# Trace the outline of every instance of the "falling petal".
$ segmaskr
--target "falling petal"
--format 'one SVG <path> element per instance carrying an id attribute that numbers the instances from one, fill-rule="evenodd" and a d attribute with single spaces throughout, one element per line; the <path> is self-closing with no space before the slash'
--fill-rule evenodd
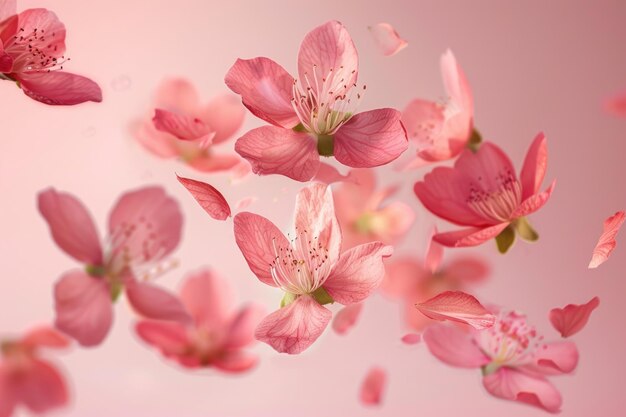
<path id="1" fill-rule="evenodd" d="M 370 369 L 362 383 L 360 391 L 360 399 L 363 404 L 368 405 L 380 405 L 381 403 L 387 381 L 387 373 L 383 368 L 374 367 Z"/>
<path id="2" fill-rule="evenodd" d="M 217 220 L 225 220 L 231 216 L 231 210 L 228 203 L 220 192 L 212 186 L 203 182 L 177 176 L 179 181 L 192 195 L 204 210 L 213 218 Z"/>
<path id="3" fill-rule="evenodd" d="M 401 341 L 405 344 L 410 345 L 414 345 L 420 343 L 422 339 L 421 334 L 415 333 L 408 333 L 401 338 Z"/>
<path id="4" fill-rule="evenodd" d="M 626 215 L 624 211 L 619 211 L 604 221 L 603 232 L 598 241 L 595 248 L 594 247 L 592 258 L 587 268 L 596 268 L 607 260 L 610 255 L 615 248 L 616 244 L 615 238 L 620 228 L 624 222 Z"/>
<path id="5" fill-rule="evenodd" d="M 356 323 L 361 313 L 363 307 L 363 303 L 355 303 L 345 307 L 336 314 L 333 320 L 332 325 L 333 330 L 338 334 L 343 335 L 347 333 Z"/>
<path id="6" fill-rule="evenodd" d="M 259 198 L 252 196 L 248 197 L 246 197 L 238 201 L 235 205 L 235 209 L 239 211 L 247 208 L 253 203 L 259 200 L 257 199 Z"/>
<path id="7" fill-rule="evenodd" d="M 423 314 L 431 319 L 440 320 L 450 320 L 468 324 L 478 330 L 489 328 L 495 323 L 495 316 L 492 314 L 474 297 L 461 291 L 446 291 L 424 302 L 416 304 L 417 309 Z"/>
<path id="8" fill-rule="evenodd" d="M 582 330 L 587 323 L 592 312 L 599 306 L 600 302 L 599 298 L 596 296 L 586 303 L 581 305 L 569 304 L 563 308 L 555 308 L 550 311 L 549 318 L 554 328 L 565 338 L 573 335 Z"/>
<path id="9" fill-rule="evenodd" d="M 386 56 L 390 56 L 394 55 L 406 47 L 408 44 L 405 40 L 401 38 L 395 29 L 389 23 L 378 23 L 368 28 L 382 54 Z"/>

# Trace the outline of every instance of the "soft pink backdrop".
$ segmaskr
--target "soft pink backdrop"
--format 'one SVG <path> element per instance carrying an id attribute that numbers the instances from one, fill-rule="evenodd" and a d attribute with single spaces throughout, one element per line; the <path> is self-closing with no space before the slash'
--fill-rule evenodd
<path id="1" fill-rule="evenodd" d="M 104 89 L 104 103 L 67 108 L 46 107 L 26 98 L 9 82 L 0 82 L 0 137 L 1 253 L 0 331 L 14 332 L 52 317 L 51 287 L 59 275 L 76 264 L 57 249 L 36 209 L 35 194 L 47 185 L 70 191 L 83 198 L 103 228 L 108 208 L 123 190 L 149 183 L 161 183 L 182 202 L 186 219 L 184 240 L 175 255 L 182 265 L 160 281 L 173 289 L 187 270 L 210 264 L 235 284 L 241 300 L 259 300 L 270 308 L 276 306 L 281 295 L 256 281 L 233 242 L 232 222 L 218 222 L 208 218 L 176 181 L 173 172 L 203 178 L 182 165 L 153 158 L 131 140 L 126 127 L 132 118 L 146 111 L 153 89 L 164 76 L 181 75 L 194 81 L 205 98 L 225 90 L 222 77 L 237 57 L 270 56 L 293 71 L 299 42 L 308 30 L 329 19 L 339 19 L 348 27 L 359 49 L 361 62 L 360 80 L 369 85 L 362 109 L 384 106 L 403 107 L 412 97 L 439 98 L 443 93 L 438 68 L 438 56 L 448 47 L 453 48 L 475 91 L 477 125 L 485 138 L 498 142 L 519 166 L 529 142 L 540 129 L 549 137 L 550 156 L 548 178 L 557 178 L 557 187 L 549 204 L 531 219 L 542 236 L 538 244 L 517 244 L 507 256 L 499 256 L 491 243 L 475 250 L 491 259 L 494 271 L 491 281 L 478 292 L 481 298 L 525 311 L 545 334 L 555 336 L 546 319 L 550 308 L 601 296 L 601 305 L 584 331 L 575 337 L 582 357 L 576 375 L 554 379 L 564 396 L 563 416 L 621 416 L 626 406 L 625 386 L 626 304 L 626 234 L 610 261 L 595 271 L 585 269 L 605 217 L 626 206 L 623 177 L 626 172 L 626 122 L 603 114 L 602 99 L 626 85 L 626 3 L 621 1 L 386 1 L 378 2 L 318 0 L 314 2 L 163 0 L 58 1 L 30 0 L 20 2 L 20 8 L 40 6 L 54 9 L 69 28 L 69 70 L 94 77 Z M 423 344 L 409 348 L 398 341 L 403 332 L 396 305 L 376 295 L 367 304 L 358 327 L 346 338 L 327 331 L 310 350 L 296 357 L 278 355 L 265 345 L 256 346 L 263 359 L 255 371 L 235 378 L 211 372 L 192 374 L 182 372 L 139 343 L 129 330 L 134 318 L 124 299 L 117 304 L 115 329 L 100 349 L 74 350 L 59 358 L 72 382 L 73 406 L 54 415 L 102 417 L 297 416 L 538 416 L 543 411 L 489 397 L 481 386 L 479 373 L 446 367 L 431 356 Z M 225 175 L 206 177 L 232 201 L 252 195 L 261 199 L 249 208 L 287 226 L 298 184 L 279 177 L 254 178 L 234 187 Z M 422 209 L 410 189 L 425 171 L 399 175 L 386 168 L 379 170 L 383 182 L 403 181 L 402 197 L 418 210 L 418 221 L 398 253 L 421 253 L 433 217 Z M 368 410 L 357 402 L 358 385 L 371 365 L 381 365 L 389 370 L 389 384 L 383 407 Z M 390 21 L 411 44 L 396 56 L 387 58 L 378 55 L 366 26 L 381 21 Z M 248 115 L 245 128 L 261 125 L 259 121 Z"/>

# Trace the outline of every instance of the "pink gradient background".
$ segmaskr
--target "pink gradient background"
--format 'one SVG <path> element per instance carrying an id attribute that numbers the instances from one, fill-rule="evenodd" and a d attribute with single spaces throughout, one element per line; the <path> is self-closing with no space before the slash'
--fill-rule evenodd
<path id="1" fill-rule="evenodd" d="M 395 1 L 376 2 L 319 0 L 315 2 L 166 0 L 58 1 L 20 1 L 20 9 L 39 6 L 54 9 L 68 27 L 69 70 L 97 79 L 104 91 L 104 103 L 67 108 L 46 107 L 30 100 L 8 82 L 0 83 L 1 138 L 0 143 L 1 253 L 0 331 L 11 333 L 52 317 L 51 287 L 59 275 L 76 264 L 55 247 L 36 209 L 35 194 L 49 185 L 81 196 L 103 229 L 108 209 L 123 190 L 150 183 L 162 184 L 181 201 L 186 218 L 184 240 L 175 255 L 182 265 L 159 282 L 174 289 L 186 271 L 211 264 L 236 286 L 240 300 L 258 300 L 271 309 L 279 303 L 280 294 L 255 280 L 234 243 L 231 221 L 217 222 L 207 217 L 175 179 L 174 173 L 207 180 L 222 190 L 231 203 L 253 194 L 260 200 L 249 208 L 286 227 L 299 185 L 283 177 L 253 178 L 233 186 L 226 175 L 205 177 L 176 162 L 156 159 L 139 147 L 128 134 L 128 122 L 146 111 L 154 88 L 166 76 L 181 75 L 194 81 L 205 98 L 226 90 L 222 77 L 237 57 L 269 56 L 293 72 L 298 45 L 307 31 L 329 19 L 340 19 L 350 30 L 360 54 L 360 81 L 369 85 L 362 109 L 390 106 L 402 108 L 414 97 L 437 98 L 444 95 L 437 66 L 440 53 L 451 46 L 475 90 L 476 123 L 484 137 L 501 145 L 519 167 L 527 146 L 539 129 L 547 132 L 550 157 L 548 179 L 557 178 L 557 187 L 549 204 L 530 219 L 542 236 L 538 244 L 517 244 L 506 257 L 498 255 L 492 243 L 474 250 L 491 260 L 494 275 L 478 292 L 481 299 L 524 310 L 547 337 L 556 337 L 547 320 L 548 309 L 600 297 L 602 303 L 583 332 L 576 336 L 582 358 L 575 376 L 554 378 L 564 397 L 563 416 L 620 416 L 626 407 L 625 385 L 626 305 L 626 234 L 610 261 L 593 272 L 585 269 L 605 217 L 626 206 L 623 177 L 626 172 L 626 121 L 606 116 L 601 107 L 604 98 L 626 86 L 626 3 L 621 1 L 505 1 Z M 538 416 L 546 413 L 537 409 L 492 398 L 482 388 L 479 372 L 449 368 L 428 354 L 425 345 L 403 346 L 399 340 L 403 332 L 398 307 L 377 294 L 367 304 L 358 327 L 346 338 L 327 331 L 310 350 L 296 357 L 279 355 L 261 343 L 254 348 L 263 356 L 259 367 L 251 373 L 233 377 L 211 372 L 185 373 L 144 347 L 129 330 L 135 319 L 124 299 L 117 305 L 114 331 L 100 348 L 88 350 L 75 349 L 59 358 L 72 383 L 73 404 L 54 415 L 99 417 L 298 416 Z M 418 210 L 418 221 L 396 253 L 422 253 L 426 233 L 434 219 L 413 196 L 412 185 L 426 170 L 401 175 L 386 167 L 377 171 L 383 183 L 403 180 L 401 196 Z M 358 386 L 371 365 L 384 366 L 390 374 L 384 406 L 368 410 L 357 401 Z M 391 59 L 378 55 L 366 26 L 382 21 L 391 22 L 410 45 Z M 263 124 L 248 114 L 245 129 Z"/>

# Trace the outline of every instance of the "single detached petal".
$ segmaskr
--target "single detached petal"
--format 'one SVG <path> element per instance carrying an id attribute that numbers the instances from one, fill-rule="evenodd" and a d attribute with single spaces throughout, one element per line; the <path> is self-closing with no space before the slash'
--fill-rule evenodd
<path id="1" fill-rule="evenodd" d="M 248 196 L 250 197 L 245 197 L 235 203 L 235 210 L 240 211 L 240 210 L 244 210 L 257 201 L 258 201 L 258 198 L 254 196 Z"/>
<path id="2" fill-rule="evenodd" d="M 450 232 L 439 233 L 433 237 L 433 240 L 447 247 L 463 247 L 476 246 L 496 237 L 508 226 L 508 223 L 502 223 L 493 226 L 482 228 L 471 228 Z"/>
<path id="3" fill-rule="evenodd" d="M 165 357 L 175 357 L 184 354 L 189 345 L 188 334 L 187 329 L 182 324 L 174 322 L 155 321 L 147 320 L 142 320 L 136 324 L 135 329 L 137 334 L 142 340 L 158 349 Z"/>
<path id="4" fill-rule="evenodd" d="M 335 315 L 333 319 L 332 326 L 333 330 L 338 334 L 343 335 L 347 333 L 356 323 L 361 313 L 363 307 L 363 303 L 355 303 L 344 307 Z"/>
<path id="5" fill-rule="evenodd" d="M 527 369 L 538 371 L 546 375 L 555 375 L 573 372 L 577 367 L 579 359 L 579 353 L 576 346 L 573 342 L 564 341 L 545 344 L 538 349 L 533 357 L 534 365 L 523 367 Z"/>
<path id="6" fill-rule="evenodd" d="M 244 307 L 233 317 L 227 331 L 227 335 L 224 344 L 225 348 L 230 349 L 238 349 L 246 346 L 250 344 L 254 341 L 254 334 L 256 328 L 266 314 L 265 309 L 258 305 L 252 304 Z"/>
<path id="7" fill-rule="evenodd" d="M 265 126 L 251 130 L 237 140 L 235 147 L 236 152 L 244 158 L 251 164 L 253 172 L 259 175 L 280 174 L 301 182 L 310 180 L 317 172 L 320 162 L 316 144 L 313 138 L 308 134 L 273 126 Z"/>
<path id="8" fill-rule="evenodd" d="M 299 120 L 292 106 L 291 101 L 293 94 L 293 86 L 294 80 L 283 67 L 270 59 L 261 57 L 248 60 L 238 59 L 226 74 L 225 83 L 233 92 L 241 96 L 243 104 L 256 116 L 274 125 L 290 129 L 298 124 Z"/>
<path id="9" fill-rule="evenodd" d="M 547 168 L 548 153 L 547 146 L 547 139 L 543 133 L 539 133 L 535 138 L 527 152 L 520 176 L 522 187 L 522 201 L 538 192 L 544 179 Z"/>
<path id="10" fill-rule="evenodd" d="M 313 180 L 329 185 L 336 182 L 353 182 L 354 180 L 352 177 L 352 171 L 345 175 L 341 174 L 336 168 L 326 163 L 322 162 L 321 161 L 318 171 L 314 177 Z"/>
<path id="11" fill-rule="evenodd" d="M 134 310 L 143 317 L 151 319 L 173 321 L 183 323 L 187 323 L 192 320 L 180 299 L 168 291 L 150 283 L 145 282 L 141 282 L 133 278 L 128 278 L 125 284 L 127 298 Z"/>
<path id="12" fill-rule="evenodd" d="M 64 348 L 70 345 L 71 341 L 62 334 L 51 327 L 47 326 L 42 326 L 29 331 L 20 341 L 21 344 L 30 348 L 37 348 L 41 347 L 52 348 Z"/>
<path id="13" fill-rule="evenodd" d="M 102 92 L 98 84 L 88 78 L 82 76 L 61 71 L 51 71 L 49 72 L 21 73 L 16 77 L 24 93 L 34 100 L 50 105 L 75 105 L 89 101 L 98 102 L 102 102 Z"/>
<path id="14" fill-rule="evenodd" d="M 606 110 L 617 117 L 626 118 L 626 91 L 625 91 L 611 98 L 607 101 L 605 106 Z"/>
<path id="15" fill-rule="evenodd" d="M 109 332 L 113 318 L 110 289 L 104 279 L 91 277 L 81 270 L 75 270 L 64 274 L 54 288 L 55 308 L 56 313 L 55 326 L 60 330 L 74 338 L 83 346 L 94 346 L 100 344 Z"/>
<path id="16" fill-rule="evenodd" d="M 213 140 L 213 144 L 219 144 L 232 137 L 242 125 L 245 117 L 245 108 L 237 97 L 231 94 L 222 94 L 212 99 L 204 108 L 202 119 L 215 133 Z"/>
<path id="17" fill-rule="evenodd" d="M 308 295 L 302 295 L 290 304 L 264 318 L 255 331 L 255 337 L 259 340 L 268 344 L 277 351 L 281 353 L 298 354 L 307 349 L 319 337 L 326 327 L 332 316 L 331 312 Z"/>
<path id="18" fill-rule="evenodd" d="M 502 367 L 492 374 L 483 377 L 483 385 L 490 394 L 498 398 L 525 403 L 537 407 L 542 408 L 549 412 L 554 413 L 559 411 L 562 403 L 562 399 L 558 390 L 545 378 L 538 376 L 532 376 L 509 367 Z"/>
<path id="19" fill-rule="evenodd" d="M 433 273 L 435 273 L 439 268 L 443 255 L 443 246 L 437 242 L 433 240 L 433 237 L 438 234 L 437 228 L 435 226 L 431 233 L 426 251 L 425 260 L 425 268 Z"/>
<path id="20" fill-rule="evenodd" d="M 53 187 L 38 193 L 38 208 L 41 214 L 49 225 L 51 234 L 56 244 L 65 252 L 80 262 L 87 264 L 98 265 L 102 264 L 102 251 L 97 230 L 91 216 L 83 204 L 76 198 L 70 194 L 57 192 Z"/>
<path id="21" fill-rule="evenodd" d="M 474 297 L 461 291 L 446 291 L 426 301 L 416 304 L 417 309 L 429 318 L 437 320 L 450 320 L 467 324 L 479 330 L 490 328 L 495 322 L 495 316 L 492 314 Z"/>
<path id="22" fill-rule="evenodd" d="M 600 302 L 599 297 L 595 297 L 585 304 L 579 305 L 573 304 L 569 304 L 563 308 L 555 308 L 550 311 L 549 316 L 551 322 L 554 328 L 565 338 L 573 335 L 582 330 L 587 323 L 592 312 L 599 306 Z"/>
<path id="23" fill-rule="evenodd" d="M 408 147 L 408 141 L 405 129 L 400 121 L 401 113 L 395 109 L 383 108 L 357 114 L 338 130 L 334 136 L 334 157 L 341 163 L 350 167 L 363 168 L 369 168 L 384 165 L 398 158 Z"/>
<path id="24" fill-rule="evenodd" d="M 374 367 L 369 370 L 361 385 L 359 397 L 362 403 L 366 405 L 381 405 L 382 399 L 387 383 L 387 373 L 383 368 Z"/>
<path id="25" fill-rule="evenodd" d="M 226 326 L 231 314 L 233 310 L 234 296 L 232 289 L 225 279 L 217 275 L 214 271 L 209 268 L 204 268 L 197 271 L 190 273 L 185 279 L 180 292 L 180 297 L 186 308 L 196 325 L 209 329 L 220 329 Z"/>
<path id="26" fill-rule="evenodd" d="M 414 345 L 420 343 L 422 339 L 422 335 L 418 333 L 408 333 L 401 338 L 401 341 L 405 344 L 410 345 Z"/>
<path id="27" fill-rule="evenodd" d="M 41 413 L 47 411 L 66 405 L 69 399 L 67 387 L 63 378 L 59 371 L 49 364 L 41 360 L 33 359 L 27 371 L 19 378 L 15 380 L 15 392 L 20 401 L 31 411 L 37 413 Z"/>
<path id="28" fill-rule="evenodd" d="M 237 214 L 234 218 L 234 231 L 236 242 L 253 273 L 264 283 L 272 286 L 276 286 L 271 273 L 272 266 L 277 254 L 277 249 L 290 247 L 289 242 L 283 234 L 272 222 L 261 216 L 251 213 L 244 212 Z"/>
<path id="29" fill-rule="evenodd" d="M 221 193 L 214 187 L 209 184 L 199 181 L 178 176 L 177 177 L 178 181 L 188 190 L 204 210 L 213 218 L 217 220 L 225 220 L 231 216 L 231 210 L 229 204 Z"/>
<path id="30" fill-rule="evenodd" d="M 490 358 L 485 355 L 475 342 L 471 335 L 454 326 L 436 324 L 426 328 L 423 334 L 423 339 L 431 353 L 440 360 L 445 363 L 452 366 L 464 368 L 478 368 L 486 365 L 490 362 Z"/>
<path id="31" fill-rule="evenodd" d="M 616 246 L 616 236 L 624 222 L 626 215 L 625 211 L 618 211 L 612 216 L 611 216 L 604 221 L 603 231 L 593 251 L 593 255 L 588 267 L 591 268 L 596 268 L 606 261 Z"/>
<path id="32" fill-rule="evenodd" d="M 209 145 L 210 145 L 214 135 L 212 128 L 196 117 L 177 113 L 157 108 L 152 120 L 156 129 L 170 134 L 178 139 L 188 141 L 200 140 Z"/>
<path id="33" fill-rule="evenodd" d="M 382 54 L 386 56 L 391 56 L 397 53 L 401 50 L 405 48 L 408 44 L 405 40 L 401 38 L 393 26 L 387 23 L 378 23 L 368 28 Z"/>

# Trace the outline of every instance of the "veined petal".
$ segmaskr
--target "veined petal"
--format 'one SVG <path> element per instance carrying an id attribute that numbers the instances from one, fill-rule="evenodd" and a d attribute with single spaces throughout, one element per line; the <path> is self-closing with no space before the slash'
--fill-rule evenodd
<path id="1" fill-rule="evenodd" d="M 487 329 L 493 326 L 495 322 L 495 316 L 492 314 L 474 297 L 461 291 L 446 291 L 438 295 L 423 302 L 416 304 L 417 309 L 429 318 L 437 320 L 450 320 L 467 324 L 479 330 Z"/>
<path id="2" fill-rule="evenodd" d="M 58 331 L 48 326 L 42 326 L 31 330 L 19 341 L 23 346 L 27 346 L 35 349 L 40 347 L 53 348 L 64 348 L 70 345 L 71 341 Z"/>
<path id="3" fill-rule="evenodd" d="M 596 268 L 607 260 L 612 252 L 615 248 L 617 243 L 615 238 L 626 218 L 626 213 L 623 211 L 618 211 L 612 216 L 611 216 L 604 221 L 603 231 L 593 251 L 593 255 L 588 267 L 591 268 Z"/>
<path id="4" fill-rule="evenodd" d="M 209 184 L 199 181 L 183 177 L 177 176 L 178 181 L 188 190 L 203 209 L 213 218 L 217 220 L 225 220 L 231 216 L 231 210 L 229 204 L 221 193 L 214 187 Z"/>
<path id="5" fill-rule="evenodd" d="M 51 72 L 21 73 L 16 77 L 24 93 L 33 99 L 49 105 L 75 105 L 89 101 L 98 102 L 102 102 L 102 92 L 98 84 L 88 78 L 82 76 L 61 71 L 49 71 Z"/>
<path id="6" fill-rule="evenodd" d="M 460 247 L 477 246 L 495 237 L 503 230 L 507 227 L 509 223 L 501 223 L 493 226 L 482 228 L 469 228 L 451 232 L 439 233 L 432 238 L 432 239 L 446 247 Z"/>

